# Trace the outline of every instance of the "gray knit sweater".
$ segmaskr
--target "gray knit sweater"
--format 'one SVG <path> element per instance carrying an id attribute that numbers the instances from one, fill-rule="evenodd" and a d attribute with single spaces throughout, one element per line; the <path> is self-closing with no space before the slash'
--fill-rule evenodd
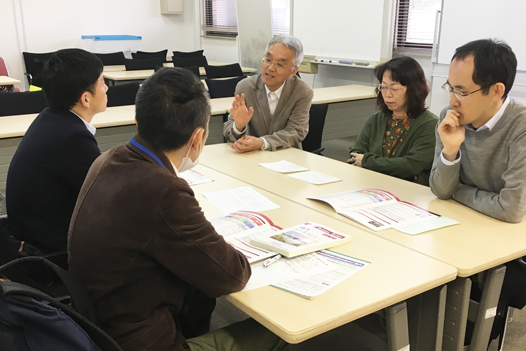
<path id="1" fill-rule="evenodd" d="M 430 186 L 433 193 L 440 199 L 446 199 L 451 198 L 484 214 L 506 222 L 521 222 L 526 213 L 526 106 L 511 100 L 502 117 L 491 131 L 484 131 L 476 132 L 466 127 L 465 140 L 461 146 L 461 160 L 456 165 L 448 166 L 443 163 L 440 156 L 443 146 L 437 131 L 436 140 L 435 156 L 430 177 Z M 440 112 L 439 125 L 445 116 L 449 107 Z"/>

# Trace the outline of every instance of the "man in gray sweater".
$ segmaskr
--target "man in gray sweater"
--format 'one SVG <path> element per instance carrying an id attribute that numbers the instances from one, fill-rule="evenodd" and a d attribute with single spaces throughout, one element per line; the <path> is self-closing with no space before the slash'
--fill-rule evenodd
<path id="1" fill-rule="evenodd" d="M 508 94 L 512 87 L 516 73 L 517 61 L 512 49 L 504 43 L 491 40 L 477 40 L 457 48 L 450 65 L 448 81 L 442 86 L 450 95 L 450 105 L 442 111 L 437 128 L 435 156 L 430 178 L 430 186 L 433 193 L 441 199 L 451 198 L 484 214 L 503 221 L 515 223 L 521 222 L 526 213 L 526 107 L 509 99 Z"/>

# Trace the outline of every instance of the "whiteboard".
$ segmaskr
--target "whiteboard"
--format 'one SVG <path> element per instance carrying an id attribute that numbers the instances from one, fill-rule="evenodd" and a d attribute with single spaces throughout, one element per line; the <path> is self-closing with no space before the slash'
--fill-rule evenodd
<path id="1" fill-rule="evenodd" d="M 526 47 L 525 42 L 526 0 L 443 0 L 442 21 L 438 49 L 438 63 L 449 64 L 456 48 L 473 40 L 489 38 L 503 40 L 511 47 L 517 57 L 519 70 L 526 70 Z"/>
<path id="2" fill-rule="evenodd" d="M 384 0 L 371 0 L 359 1 L 355 0 L 337 1 L 302 0 L 294 2 L 293 35 L 302 41 L 305 54 L 331 58 L 344 58 L 375 61 L 379 61 L 381 57 L 383 20 L 384 10 Z"/>

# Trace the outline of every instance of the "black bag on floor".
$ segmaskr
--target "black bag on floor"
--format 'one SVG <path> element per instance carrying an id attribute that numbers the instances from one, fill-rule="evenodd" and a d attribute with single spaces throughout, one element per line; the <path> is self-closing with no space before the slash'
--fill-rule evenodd
<path id="1" fill-rule="evenodd" d="M 58 274 L 53 279 L 62 279 L 69 294 L 69 298 L 76 310 L 58 299 L 42 292 L 38 289 L 21 283 L 7 280 L 0 281 L 0 350 L 5 351 L 51 351 L 57 350 L 122 351 L 118 344 L 95 324 L 91 301 L 87 300 L 82 287 L 78 286 L 67 276 L 67 272 L 62 270 L 57 266 L 41 258 L 35 257 L 18 259 L 0 268 L 0 274 L 4 273 L 11 280 L 25 279 L 27 277 L 19 277 L 21 271 L 17 271 L 12 268 L 30 263 L 34 265 L 41 263 L 45 267 L 49 267 Z"/>

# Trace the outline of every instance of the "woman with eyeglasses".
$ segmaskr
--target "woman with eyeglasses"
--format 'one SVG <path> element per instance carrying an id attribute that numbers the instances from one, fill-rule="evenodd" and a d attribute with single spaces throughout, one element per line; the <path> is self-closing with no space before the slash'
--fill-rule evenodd
<path id="1" fill-rule="evenodd" d="M 429 90 L 423 70 L 416 60 L 409 57 L 397 57 L 375 68 L 374 73 L 380 83 L 376 89 L 377 97 L 377 106 L 380 111 L 371 116 L 367 121 L 350 152 L 351 157 L 347 163 L 428 186 L 430 172 L 434 156 L 435 138 L 435 129 L 437 121 L 437 117 L 426 109 L 425 102 Z"/>

